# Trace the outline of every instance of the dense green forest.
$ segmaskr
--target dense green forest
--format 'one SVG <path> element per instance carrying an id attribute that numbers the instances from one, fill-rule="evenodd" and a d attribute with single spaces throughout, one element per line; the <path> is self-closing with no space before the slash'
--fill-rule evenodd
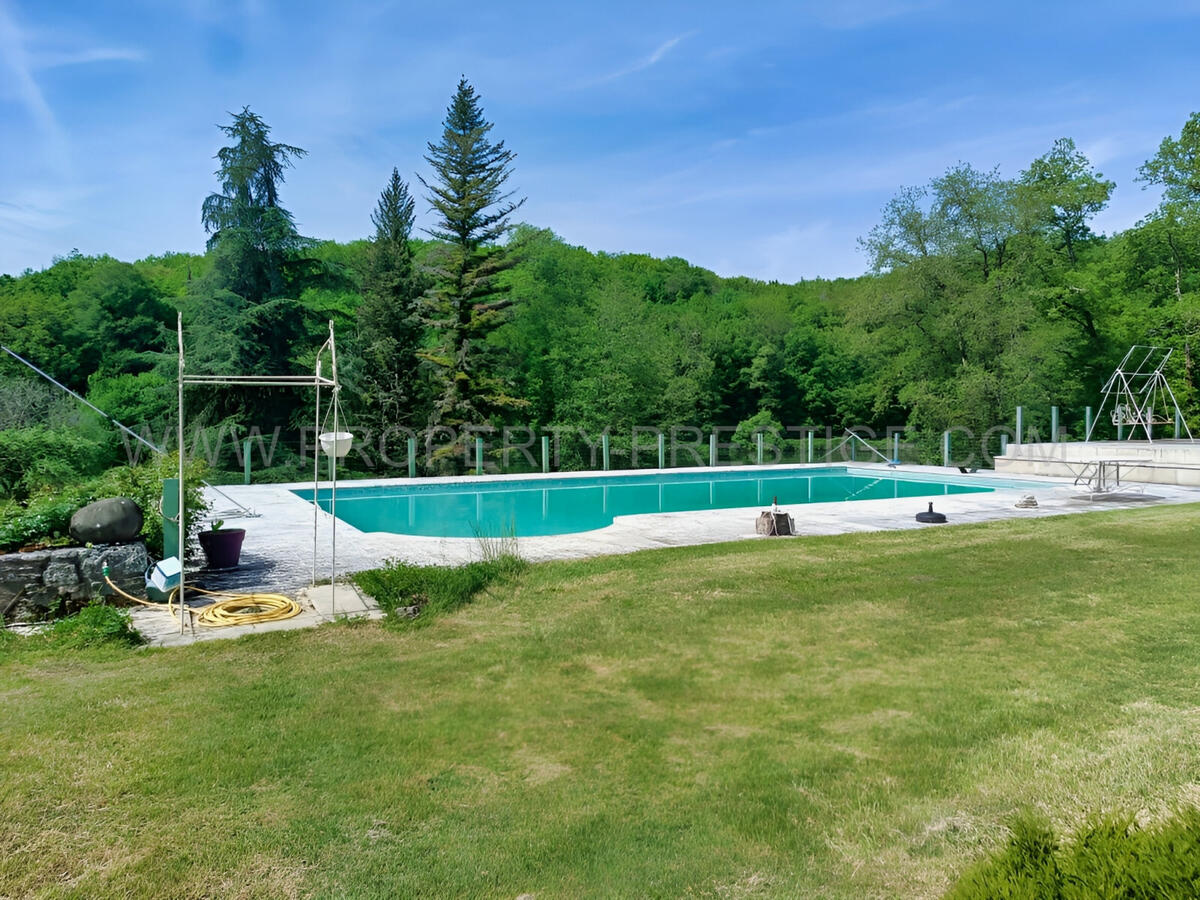
<path id="1" fill-rule="evenodd" d="M 1167 137 L 1139 174 L 1163 199 L 1137 226 L 1107 237 L 1088 226 L 1115 188 L 1065 137 L 1010 179 L 981 161 L 956 165 L 922 186 L 901 188 L 861 243 L 869 271 L 858 278 L 780 283 L 721 277 L 681 259 L 595 252 L 568 244 L 546 228 L 516 222 L 516 156 L 491 134 L 478 96 L 464 79 L 453 96 L 438 140 L 429 143 L 418 185 L 391 174 L 375 210 L 362 210 L 369 238 L 343 245 L 300 235 L 281 199 L 287 168 L 303 164 L 304 150 L 272 141 L 267 124 L 246 108 L 225 127 L 214 193 L 196 204 L 211 239 L 204 254 L 170 253 L 129 262 L 70 253 L 43 271 L 0 277 L 0 340 L 121 421 L 170 444 L 175 400 L 175 317 L 183 312 L 190 371 L 218 373 L 305 373 L 333 320 L 338 337 L 344 414 L 366 449 L 350 468 L 403 458 L 403 441 L 379 451 L 383 436 L 412 433 L 438 448 L 421 462 L 421 471 L 461 471 L 473 429 L 518 426 L 570 435 L 611 432 L 614 448 L 628 448 L 634 427 L 739 427 L 743 442 L 755 428 L 908 426 L 919 436 L 962 425 L 978 434 L 1010 422 L 1018 403 L 1045 434 L 1050 405 L 1060 406 L 1066 431 L 1079 437 L 1084 406 L 1098 404 L 1100 384 L 1132 343 L 1176 346 L 1172 379 L 1191 423 L 1200 411 L 1192 343 L 1200 328 L 1200 114 L 1192 114 L 1177 137 Z M 0 490 L 18 501 L 125 461 L 126 438 L 9 358 L 0 369 Z M 192 421 L 207 427 L 195 440 L 230 439 L 217 467 L 237 468 L 238 439 L 254 427 L 266 476 L 301 477 L 298 461 L 311 445 L 312 397 L 299 390 L 188 390 Z M 586 465 L 579 438 L 571 438 L 561 466 Z M 429 231 L 414 232 L 416 204 L 433 213 Z"/>

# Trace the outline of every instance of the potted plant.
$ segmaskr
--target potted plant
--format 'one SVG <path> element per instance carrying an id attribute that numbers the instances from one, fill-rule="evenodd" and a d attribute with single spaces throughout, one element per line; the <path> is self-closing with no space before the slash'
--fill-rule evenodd
<path id="1" fill-rule="evenodd" d="M 207 561 L 207 568 L 212 569 L 223 569 L 236 567 L 239 561 L 241 548 L 245 535 L 245 530 L 238 528 L 223 528 L 224 520 L 216 520 L 210 530 L 199 532 L 199 540 Z"/>

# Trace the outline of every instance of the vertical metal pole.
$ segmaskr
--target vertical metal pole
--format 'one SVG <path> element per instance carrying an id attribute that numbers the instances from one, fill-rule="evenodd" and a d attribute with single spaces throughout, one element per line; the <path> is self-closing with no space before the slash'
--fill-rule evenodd
<path id="1" fill-rule="evenodd" d="M 762 465 L 764 460 L 764 437 L 762 432 L 758 432 L 756 435 L 756 465 Z"/>
<path id="2" fill-rule="evenodd" d="M 1118 441 L 1124 440 L 1124 431 L 1125 429 L 1124 422 L 1119 420 L 1117 427 L 1117 437 Z"/>
<path id="3" fill-rule="evenodd" d="M 1051 442 L 1055 443 L 1059 442 L 1059 406 L 1051 406 Z"/>
<path id="4" fill-rule="evenodd" d="M 665 435 L 660 432 L 657 437 L 658 463 L 658 469 L 666 469 L 665 440 Z"/>
<path id="5" fill-rule="evenodd" d="M 322 349 L 319 353 L 315 364 L 316 386 L 314 440 L 313 450 L 314 454 L 313 517 L 313 548 L 312 581 L 314 587 L 317 582 L 319 507 L 319 471 L 320 443 L 319 439 L 320 427 L 320 407 L 322 364 L 320 356 Z"/>
<path id="6" fill-rule="evenodd" d="M 416 440 L 414 436 L 407 439 L 407 469 L 409 478 L 415 478 L 416 474 Z"/>
<path id="7" fill-rule="evenodd" d="M 717 454 L 717 436 L 715 432 L 710 434 L 709 443 L 709 467 L 716 467 L 718 463 Z"/>
<path id="8" fill-rule="evenodd" d="M 602 434 L 602 465 L 604 471 L 610 471 L 610 445 L 609 434 L 606 432 Z"/>
<path id="9" fill-rule="evenodd" d="M 478 475 L 483 475 L 483 444 L 484 442 L 482 437 L 476 437 L 475 442 L 475 451 L 476 473 Z"/>
<path id="10" fill-rule="evenodd" d="M 850 440 L 850 445 L 851 461 L 857 461 L 857 444 L 854 440 Z"/>
<path id="11" fill-rule="evenodd" d="M 950 466 L 951 452 L 951 432 L 947 430 L 943 434 L 943 466 L 948 467 Z"/>
<path id="12" fill-rule="evenodd" d="M 1007 434 L 1000 434 L 1000 455 L 1002 456 L 1006 455 L 1008 447 L 1009 441 Z"/>
<path id="13" fill-rule="evenodd" d="M 549 437 L 544 435 L 541 438 L 542 473 L 548 473 L 550 470 L 549 447 Z"/>
<path id="14" fill-rule="evenodd" d="M 1016 406 L 1016 427 L 1014 443 L 1018 445 L 1023 444 L 1024 419 L 1023 406 Z"/>
<path id="15" fill-rule="evenodd" d="M 331 614 L 336 616 L 336 530 L 337 456 L 335 452 L 331 457 Z M 329 321 L 329 337 L 333 386 L 333 430 L 335 434 L 340 433 L 339 416 L 339 385 L 333 320 Z"/>
<path id="16" fill-rule="evenodd" d="M 184 634 L 185 600 L 186 517 L 184 474 L 185 470 L 184 457 L 185 452 L 184 439 L 184 397 L 183 382 L 185 366 L 182 326 L 182 315 L 179 311 L 177 319 L 178 359 L 178 419 L 177 423 L 178 489 L 178 540 L 180 571 L 179 600 L 179 613 L 180 633 Z"/>
<path id="17" fill-rule="evenodd" d="M 1090 441 L 1090 438 L 1093 426 L 1093 409 L 1090 405 L 1085 408 L 1085 441 Z"/>
<path id="18" fill-rule="evenodd" d="M 899 432 L 893 434 L 892 461 L 897 463 L 899 460 Z"/>
<path id="19" fill-rule="evenodd" d="M 243 441 L 243 484 L 248 486 L 251 482 L 251 442 L 248 438 Z"/>
<path id="20" fill-rule="evenodd" d="M 812 431 L 809 431 L 807 435 L 807 462 L 811 464 L 814 460 L 814 435 Z"/>

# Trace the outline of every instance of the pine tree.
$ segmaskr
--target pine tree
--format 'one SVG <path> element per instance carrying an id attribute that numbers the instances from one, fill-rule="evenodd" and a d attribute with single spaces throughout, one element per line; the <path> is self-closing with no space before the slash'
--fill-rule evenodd
<path id="1" fill-rule="evenodd" d="M 234 143 L 218 151 L 220 192 L 209 195 L 202 204 L 202 223 L 209 234 L 208 249 L 218 251 L 218 265 L 223 271 L 224 286 L 253 304 L 279 294 L 284 290 L 286 265 L 296 253 L 310 242 L 298 235 L 291 213 L 279 204 L 279 186 L 284 182 L 284 170 L 292 165 L 292 161 L 307 155 L 302 148 L 269 141 L 270 129 L 260 117 L 245 106 L 240 113 L 234 114 L 232 124 L 218 127 Z"/>
<path id="2" fill-rule="evenodd" d="M 382 431 L 393 425 L 413 422 L 418 414 L 419 388 L 416 352 L 420 344 L 421 327 L 416 308 L 419 286 L 414 270 L 410 240 L 414 219 L 414 201 L 398 170 L 394 169 L 371 217 L 375 232 L 369 248 L 362 303 L 358 311 L 358 333 L 362 366 L 361 387 L 363 403 Z"/>
<path id="3" fill-rule="evenodd" d="M 502 384 L 483 370 L 484 338 L 500 324 L 513 301 L 496 277 L 515 262 L 512 256 L 495 243 L 509 231 L 509 217 L 525 200 L 512 201 L 513 192 L 505 190 L 515 156 L 501 141 L 493 143 L 488 137 L 493 125 L 486 121 L 476 92 L 463 77 L 447 111 L 441 141 L 428 144 L 426 160 L 434 170 L 430 183 L 421 178 L 437 220 L 428 233 L 445 245 L 432 271 L 435 285 L 426 293 L 427 321 L 437 338 L 436 345 L 419 354 L 432 368 L 436 392 L 430 425 L 459 426 L 484 423 L 494 412 L 523 405 L 521 401 L 507 395 Z M 455 446 L 445 448 L 446 455 L 458 452 Z"/>
<path id="4" fill-rule="evenodd" d="M 297 298 L 307 282 L 314 281 L 314 264 L 303 251 L 313 242 L 299 235 L 290 212 L 281 205 L 280 190 L 286 169 L 307 154 L 302 148 L 270 141 L 270 127 L 246 106 L 229 124 L 218 128 L 231 142 L 217 152 L 219 191 L 208 196 L 202 204 L 201 220 L 209 236 L 208 246 L 213 265 L 203 278 L 189 283 L 187 295 L 180 301 L 189 337 L 189 358 L 198 371 L 216 373 L 285 372 L 310 345 L 317 324 Z M 295 393 L 272 390 L 254 393 L 196 390 L 195 403 L 208 408 L 212 418 L 234 417 L 262 424 L 286 420 L 294 409 Z M 164 373 L 173 372 L 173 355 L 163 361 Z"/>

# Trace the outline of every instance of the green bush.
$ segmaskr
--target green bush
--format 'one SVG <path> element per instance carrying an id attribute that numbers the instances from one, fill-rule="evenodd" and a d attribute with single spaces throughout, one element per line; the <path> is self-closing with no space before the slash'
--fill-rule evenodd
<path id="1" fill-rule="evenodd" d="M 35 543 L 65 543 L 68 537 L 70 518 L 79 507 L 91 501 L 92 497 L 84 487 L 63 492 L 42 492 L 29 499 L 24 506 L 11 500 L 0 509 L 0 550 L 11 551 Z"/>
<path id="2" fill-rule="evenodd" d="M 42 487 L 66 485 L 99 474 L 109 460 L 109 450 L 104 444 L 84 436 L 72 430 L 34 426 L 36 427 L 0 431 L 0 493 L 22 500 Z"/>
<path id="3" fill-rule="evenodd" d="M 105 648 L 126 648 L 142 644 L 145 640 L 133 629 L 130 614 L 126 611 L 94 601 L 76 614 L 56 621 L 46 629 L 32 634 L 22 634 L 0 627 L 0 654 L 11 655 Z"/>
<path id="4" fill-rule="evenodd" d="M 142 643 L 143 639 L 132 627 L 130 614 L 126 611 L 94 601 L 74 615 L 58 620 L 45 632 L 38 636 L 55 649 L 78 649 L 108 645 L 133 646 Z"/>
<path id="5" fill-rule="evenodd" d="M 144 464 L 133 467 L 124 466 L 111 469 L 98 480 L 94 489 L 95 495 L 105 497 L 126 496 L 136 501 L 144 512 L 144 523 L 141 534 L 151 555 L 160 558 L 163 552 L 163 522 L 159 511 L 164 479 L 177 477 L 178 471 L 177 455 L 156 456 Z M 202 528 L 200 518 L 209 510 L 203 496 L 201 482 L 206 472 L 204 460 L 194 459 L 187 463 L 185 470 L 185 501 L 188 518 L 188 540 L 190 544 Z"/>
<path id="6" fill-rule="evenodd" d="M 392 621 L 411 621 L 417 624 L 425 624 L 437 617 L 470 603 L 473 598 L 494 582 L 517 574 L 527 566 L 527 562 L 508 552 L 459 566 L 419 566 L 395 560 L 388 561 L 383 568 L 362 572 L 354 576 L 355 583 L 376 600 Z M 418 611 L 415 617 L 396 615 L 399 609 L 417 607 Z"/>
<path id="7" fill-rule="evenodd" d="M 30 544 L 65 543 L 68 536 L 70 519 L 77 509 L 97 499 L 122 496 L 135 500 L 143 511 L 144 522 L 141 534 L 152 556 L 161 557 L 163 550 L 163 525 L 159 507 L 164 479 L 177 476 L 175 456 L 164 456 L 135 467 L 120 466 L 109 470 L 99 477 L 60 489 L 44 488 L 30 496 L 24 503 L 11 501 L 0 507 L 0 550 L 15 550 Z M 200 519 L 207 511 L 200 483 L 206 468 L 202 460 L 194 460 L 188 463 L 185 475 L 188 486 L 185 499 L 188 508 L 190 542 L 202 528 Z"/>
<path id="8" fill-rule="evenodd" d="M 125 373 L 110 375 L 95 373 L 88 378 L 88 400 L 121 422 L 135 429 L 148 424 L 154 432 L 161 433 L 162 423 L 173 420 L 175 412 L 175 383 L 154 372 L 142 372 L 137 374 Z"/>
<path id="9" fill-rule="evenodd" d="M 780 423 L 773 413 L 768 410 L 762 410 L 738 424 L 732 442 L 742 449 L 747 458 L 753 459 L 757 449 L 757 441 L 756 434 L 760 431 L 764 432 L 764 444 L 774 444 L 778 449 L 783 450 L 784 426 Z M 765 455 L 769 460 L 772 455 L 768 450 Z"/>
<path id="10" fill-rule="evenodd" d="M 1153 827 L 1139 828 L 1130 817 L 1104 816 L 1077 832 L 1071 841 L 1060 841 L 1047 823 L 1026 816 L 1012 823 L 1009 841 L 1003 848 L 968 871 L 946 896 L 955 900 L 974 898 L 1010 898 L 1016 900 L 1107 898 L 1192 898 L 1200 896 L 1200 810 L 1188 807 Z"/>

